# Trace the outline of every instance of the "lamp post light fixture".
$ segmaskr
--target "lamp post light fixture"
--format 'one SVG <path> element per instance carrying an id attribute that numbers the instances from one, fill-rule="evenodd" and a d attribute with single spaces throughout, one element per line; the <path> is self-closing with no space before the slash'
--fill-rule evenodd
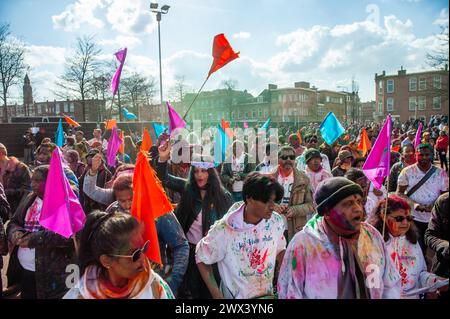
<path id="1" fill-rule="evenodd" d="M 156 13 L 156 17 L 158 24 L 158 31 L 159 53 L 159 57 L 160 85 L 160 91 L 161 113 L 161 122 L 163 119 L 163 109 L 164 111 L 163 102 L 163 97 L 162 76 L 162 70 L 161 49 L 161 44 L 160 27 L 160 23 L 162 15 L 163 14 L 167 14 L 170 7 L 169 5 L 163 5 L 158 11 L 158 3 L 150 3 L 150 8 L 153 13 Z"/>

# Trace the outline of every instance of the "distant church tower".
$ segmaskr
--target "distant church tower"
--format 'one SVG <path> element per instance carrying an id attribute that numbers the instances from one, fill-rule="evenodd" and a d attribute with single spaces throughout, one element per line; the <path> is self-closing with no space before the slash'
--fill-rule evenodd
<path id="1" fill-rule="evenodd" d="M 23 103 L 25 116 L 29 116 L 30 115 L 30 111 L 32 107 L 33 103 L 32 86 L 31 88 L 30 80 L 28 76 L 28 74 L 26 74 L 24 79 L 23 92 Z"/>

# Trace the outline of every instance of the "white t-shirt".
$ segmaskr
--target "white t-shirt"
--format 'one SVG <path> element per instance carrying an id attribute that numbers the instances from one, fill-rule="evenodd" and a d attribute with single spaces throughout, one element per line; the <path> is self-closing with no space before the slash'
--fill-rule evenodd
<path id="1" fill-rule="evenodd" d="M 244 171 L 245 165 L 245 155 L 244 153 L 238 158 L 232 157 L 232 172 L 236 172 L 241 173 Z M 232 186 L 232 191 L 235 192 L 242 192 L 243 186 L 243 182 L 242 180 L 240 181 L 235 181 Z"/>
<path id="2" fill-rule="evenodd" d="M 280 184 L 284 189 L 284 194 L 282 199 L 281 204 L 289 205 L 291 194 L 292 188 L 294 181 L 294 172 L 292 171 L 290 175 L 286 177 L 284 177 L 280 174 L 278 174 L 278 181 Z M 286 230 L 288 226 L 287 221 L 285 215 L 282 215 L 283 220 L 285 225 Z"/>
<path id="3" fill-rule="evenodd" d="M 222 280 L 221 289 L 224 294 L 225 298 L 246 299 L 264 296 L 273 294 L 273 278 L 275 271 L 276 258 L 279 253 L 286 249 L 286 240 L 284 236 L 284 226 L 280 215 L 274 212 L 269 220 L 262 219 L 257 225 L 247 224 L 243 221 L 244 204 L 240 202 L 235 204 L 225 216 L 214 224 L 206 236 L 196 246 L 196 263 L 202 262 L 209 265 L 217 263 Z"/>
<path id="4" fill-rule="evenodd" d="M 197 217 L 189 229 L 186 235 L 186 239 L 187 238 L 189 243 L 196 245 L 202 238 L 203 237 L 202 228 L 202 211 L 200 211 L 200 212 L 197 216 Z"/>
<path id="5" fill-rule="evenodd" d="M 431 177 L 417 190 L 410 196 L 411 200 L 422 205 L 433 205 L 442 192 L 448 191 L 448 177 L 445 171 L 439 168 L 438 167 Z M 404 168 L 401 172 L 398 178 L 398 186 L 407 186 L 407 192 L 418 183 L 427 173 L 419 169 L 417 163 Z M 431 212 L 422 212 L 413 210 L 414 219 L 419 222 L 428 223 L 431 217 Z"/>

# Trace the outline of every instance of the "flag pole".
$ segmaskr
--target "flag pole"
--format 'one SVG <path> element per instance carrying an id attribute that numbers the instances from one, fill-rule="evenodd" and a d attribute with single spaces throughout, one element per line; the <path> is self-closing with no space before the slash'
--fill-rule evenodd
<path id="1" fill-rule="evenodd" d="M 79 246 L 77 241 L 76 238 L 75 233 L 72 237 L 74 244 L 75 252 L 78 259 L 79 257 Z"/>
<path id="2" fill-rule="evenodd" d="M 115 97 L 115 95 L 113 95 L 113 97 L 111 103 L 109 115 L 109 117 L 108 115 L 109 119 L 112 119 L 112 113 L 113 105 Z"/>
<path id="3" fill-rule="evenodd" d="M 386 179 L 386 194 L 387 192 L 386 199 L 384 212 L 383 221 L 382 236 L 384 240 L 385 227 L 387 215 L 388 200 L 389 194 L 388 187 L 389 189 L 389 180 L 390 174 L 389 174 Z"/>
<path id="4" fill-rule="evenodd" d="M 185 113 L 183 117 L 184 122 L 185 121 L 186 117 L 192 106 L 195 102 L 196 100 L 203 88 L 209 78 L 209 76 L 208 76 L 202 85 L 194 98 L 194 100 L 193 100 L 188 108 L 188 109 Z"/>

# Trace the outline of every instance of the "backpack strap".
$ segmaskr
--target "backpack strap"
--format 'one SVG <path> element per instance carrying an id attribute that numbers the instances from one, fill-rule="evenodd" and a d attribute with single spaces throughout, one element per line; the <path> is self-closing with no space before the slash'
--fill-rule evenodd
<path id="1" fill-rule="evenodd" d="M 413 194 L 432 176 L 437 169 L 435 166 L 432 166 L 432 167 L 420 181 L 406 193 L 406 196 L 410 197 Z"/>

